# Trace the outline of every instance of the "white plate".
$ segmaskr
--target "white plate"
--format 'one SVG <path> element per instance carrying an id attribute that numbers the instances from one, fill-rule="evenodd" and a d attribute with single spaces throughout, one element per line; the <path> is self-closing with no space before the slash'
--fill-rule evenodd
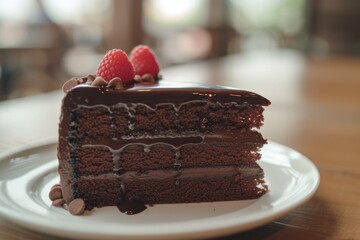
<path id="1" fill-rule="evenodd" d="M 319 184 L 320 179 L 318 171 L 312 162 L 300 153 L 285 146 L 270 141 L 262 150 L 263 158 L 258 162 L 263 166 L 270 191 L 258 200 L 207 203 L 175 204 L 157 205 L 147 208 L 144 212 L 134 215 L 126 215 L 119 212 L 116 207 L 107 207 L 96 209 L 82 216 L 72 216 L 64 209 L 52 206 L 47 194 L 51 186 L 59 181 L 57 172 L 56 145 L 52 140 L 35 145 L 22 147 L 0 155 L 0 214 L 5 217 L 25 227 L 41 232 L 64 237 L 93 239 L 98 238 L 118 238 L 174 239 L 215 237 L 248 230 L 270 222 L 282 216 L 307 201 L 315 192 Z"/>

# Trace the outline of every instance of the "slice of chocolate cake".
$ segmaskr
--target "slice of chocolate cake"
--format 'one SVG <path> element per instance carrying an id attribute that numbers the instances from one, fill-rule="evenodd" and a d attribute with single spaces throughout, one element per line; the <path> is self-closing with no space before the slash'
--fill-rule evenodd
<path id="1" fill-rule="evenodd" d="M 237 89 L 209 85 L 170 83 L 163 81 L 155 81 L 151 84 L 140 81 L 131 81 L 125 84 L 117 78 L 110 81 L 105 80 L 101 77 L 89 76 L 90 77 L 73 79 L 65 85 L 66 94 L 63 100 L 59 129 L 59 137 L 58 154 L 62 196 L 66 204 L 70 205 L 75 200 L 81 199 L 85 209 L 106 206 L 118 206 L 120 210 L 130 213 L 142 210 L 128 207 L 130 202 L 149 204 L 222 201 L 258 198 L 267 192 L 267 186 L 264 180 L 264 173 L 256 161 L 260 159 L 260 149 L 267 142 L 257 130 L 263 125 L 263 107 L 271 104 L 268 100 L 254 93 Z"/>

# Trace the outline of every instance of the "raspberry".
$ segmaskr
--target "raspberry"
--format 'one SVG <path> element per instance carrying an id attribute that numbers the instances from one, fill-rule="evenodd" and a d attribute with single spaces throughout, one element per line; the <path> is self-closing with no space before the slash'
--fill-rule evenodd
<path id="1" fill-rule="evenodd" d="M 113 49 L 108 52 L 103 58 L 98 66 L 97 75 L 102 77 L 103 78 L 108 82 L 112 79 L 116 77 L 119 77 L 122 81 L 124 83 L 128 82 L 134 79 L 134 69 L 127 56 L 126 53 L 119 49 Z"/>
<path id="2" fill-rule="evenodd" d="M 130 55 L 130 61 L 134 68 L 136 76 L 137 75 L 143 76 L 145 74 L 150 74 L 154 77 L 158 75 L 159 71 L 160 71 L 158 63 L 154 53 L 152 51 L 148 46 L 144 45 L 140 45 L 135 47 L 132 51 Z"/>

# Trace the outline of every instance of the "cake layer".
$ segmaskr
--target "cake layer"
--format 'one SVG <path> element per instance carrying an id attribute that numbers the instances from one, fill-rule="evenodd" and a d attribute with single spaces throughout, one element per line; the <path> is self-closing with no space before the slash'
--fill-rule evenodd
<path id="1" fill-rule="evenodd" d="M 259 150 L 266 142 L 258 131 L 251 130 L 238 130 L 230 132 L 222 132 L 205 135 L 163 137 L 159 136 L 154 137 L 144 136 L 141 138 L 130 138 L 113 140 L 109 139 L 101 139 L 94 141 L 88 141 L 78 140 L 79 144 L 74 145 L 66 143 L 66 138 L 60 138 L 60 146 L 67 145 L 67 148 L 62 148 L 63 152 L 59 150 L 59 158 L 63 159 L 70 163 L 69 169 L 73 169 L 72 173 L 76 178 L 82 175 L 93 175 L 114 172 L 120 173 L 124 171 L 144 171 L 148 169 L 176 169 L 205 166 L 238 165 L 245 166 L 250 165 L 255 161 L 260 159 L 260 155 Z M 61 161 L 60 166 L 65 165 Z"/>
<path id="2" fill-rule="evenodd" d="M 195 202 L 210 201 L 220 201 L 250 199 L 258 198 L 267 191 L 267 187 L 263 179 L 263 170 L 257 166 L 245 168 L 227 167 L 196 168 L 186 169 L 180 172 L 172 170 L 161 170 L 149 171 L 142 173 L 131 171 L 121 175 L 105 174 L 94 177 L 82 177 L 74 181 L 74 198 L 82 198 L 86 203 L 87 208 L 90 209 L 95 206 L 118 205 L 126 199 L 139 199 L 146 204 Z"/>
<path id="3" fill-rule="evenodd" d="M 146 134 L 151 135 L 168 135 L 192 131 L 205 133 L 220 129 L 259 128 L 263 123 L 263 107 L 271 104 L 268 100 L 252 92 L 204 84 L 179 84 L 173 85 L 167 82 L 162 81 L 158 85 L 146 86 L 136 86 L 121 90 L 115 90 L 110 88 L 94 87 L 82 84 L 69 91 L 63 100 L 63 105 L 59 131 L 60 136 L 67 136 L 75 131 L 77 136 L 70 136 L 69 141 L 74 143 L 74 138 L 80 138 L 89 139 L 109 137 L 114 138 L 119 138 L 124 135 L 135 136 Z M 89 121 L 88 116 L 92 116 L 92 121 Z"/>
<path id="4" fill-rule="evenodd" d="M 120 149 L 115 150 L 105 145 L 85 145 L 81 148 L 76 148 L 72 150 L 72 156 L 73 168 L 77 169 L 75 176 L 86 175 L 92 175 L 115 172 L 120 173 L 126 171 L 145 171 L 149 169 L 177 169 L 206 166 L 210 165 L 214 166 L 229 165 L 248 166 L 254 164 L 255 161 L 260 159 L 259 149 L 263 143 L 251 143 L 247 144 L 218 142 L 213 143 L 191 144 L 185 145 L 179 148 L 175 148 L 171 145 L 162 143 L 157 143 L 153 145 L 143 145 L 135 143 Z"/>
<path id="5" fill-rule="evenodd" d="M 235 129 L 233 130 L 217 130 L 210 133 L 189 132 L 185 132 L 181 134 L 176 134 L 176 133 L 165 135 L 147 135 L 149 134 L 135 136 L 122 136 L 119 138 L 111 138 L 110 136 L 99 138 L 79 138 L 76 131 L 74 131 L 67 136 L 61 137 L 73 147 L 80 147 L 94 145 L 104 145 L 114 149 L 121 149 L 132 144 L 141 144 L 149 146 L 159 143 L 164 143 L 172 146 L 175 148 L 183 147 L 181 146 L 188 144 L 213 143 L 221 142 L 226 143 L 231 143 L 235 142 L 239 144 L 256 144 L 261 145 L 267 142 L 258 131 L 249 129 Z M 75 141 L 69 141 L 70 136 L 77 137 Z"/>
<path id="6" fill-rule="evenodd" d="M 122 136 L 156 135 L 183 134 L 185 132 L 199 132 L 203 133 L 215 131 L 221 129 L 259 128 L 262 124 L 263 120 L 263 107 L 258 105 L 252 106 L 245 104 L 239 105 L 235 103 L 219 104 L 221 103 L 213 103 L 205 101 L 195 101 L 184 104 L 178 109 L 171 103 L 159 105 L 154 109 L 149 108 L 149 106 L 141 104 L 119 104 L 111 106 L 98 105 L 90 106 L 80 106 L 71 112 L 72 126 L 72 130 L 76 132 L 77 138 L 81 138 L 85 141 L 104 137 L 119 138 Z M 87 116 L 92 116 L 94 121 L 86 121 Z"/>

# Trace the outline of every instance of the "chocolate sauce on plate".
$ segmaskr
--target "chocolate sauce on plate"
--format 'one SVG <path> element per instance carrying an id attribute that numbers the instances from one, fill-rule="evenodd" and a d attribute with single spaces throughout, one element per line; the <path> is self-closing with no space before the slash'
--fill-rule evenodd
<path id="1" fill-rule="evenodd" d="M 147 207 L 145 205 L 141 200 L 137 199 L 129 199 L 125 198 L 121 203 L 117 205 L 117 207 L 119 210 L 121 212 L 128 215 L 132 215 L 137 214 L 144 211 Z"/>

